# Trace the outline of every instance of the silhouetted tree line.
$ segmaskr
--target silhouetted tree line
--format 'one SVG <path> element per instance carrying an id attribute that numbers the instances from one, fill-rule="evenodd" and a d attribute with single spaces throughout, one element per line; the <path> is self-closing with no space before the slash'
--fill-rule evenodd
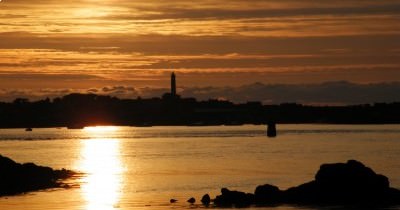
<path id="1" fill-rule="evenodd" d="M 400 103 L 382 103 L 346 106 L 309 106 L 293 103 L 288 103 L 277 105 L 264 105 L 259 102 L 249 102 L 241 104 L 235 104 L 231 102 L 218 100 L 198 101 L 192 98 L 169 97 L 165 94 L 163 98 L 140 99 L 119 99 L 115 97 L 91 94 L 72 94 L 59 98 L 31 102 L 26 99 L 17 99 L 10 103 L 0 102 L 0 127 L 4 128 L 23 127 L 82 127 L 90 125 L 127 125 L 140 126 L 163 125 L 218 125 L 265 124 L 272 121 L 279 123 L 326 123 L 347 124 L 400 123 Z"/>

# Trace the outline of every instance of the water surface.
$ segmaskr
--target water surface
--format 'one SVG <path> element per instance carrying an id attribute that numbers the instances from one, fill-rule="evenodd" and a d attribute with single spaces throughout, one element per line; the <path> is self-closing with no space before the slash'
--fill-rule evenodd
<path id="1" fill-rule="evenodd" d="M 91 128 L 82 130 L 69 130 L 64 128 L 36 129 L 32 132 L 26 132 L 22 129 L 0 129 L 0 154 L 7 156 L 19 162 L 31 162 L 56 168 L 66 168 L 83 172 L 86 176 L 70 182 L 81 184 L 79 188 L 54 190 L 30 193 L 26 195 L 0 198 L 0 209 L 13 209 L 17 210 L 34 209 L 180 209 L 203 208 L 199 205 L 191 206 L 184 201 L 193 196 L 199 200 L 203 194 L 208 193 L 214 198 L 222 187 L 249 192 L 253 192 L 257 185 L 268 183 L 276 185 L 283 189 L 312 180 L 321 163 L 344 162 L 350 159 L 357 159 L 371 167 L 377 172 L 388 176 L 393 187 L 400 188 L 400 125 L 278 125 L 278 138 L 266 138 L 265 126 L 239 126 L 183 127 L 148 127 L 144 128 L 124 127 Z M 292 206 L 281 206 L 257 209 L 287 210 L 292 209 L 317 209 L 312 207 L 303 208 Z M 168 203 L 171 197 L 180 200 L 175 204 Z M 325 209 L 340 209 L 339 206 Z"/>

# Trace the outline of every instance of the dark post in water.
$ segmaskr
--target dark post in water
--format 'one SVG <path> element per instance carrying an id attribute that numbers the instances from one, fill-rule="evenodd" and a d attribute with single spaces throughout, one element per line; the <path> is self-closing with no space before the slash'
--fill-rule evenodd
<path id="1" fill-rule="evenodd" d="M 276 127 L 276 123 L 272 122 L 269 122 L 267 125 L 267 136 L 270 137 L 276 137 L 277 135 Z"/>

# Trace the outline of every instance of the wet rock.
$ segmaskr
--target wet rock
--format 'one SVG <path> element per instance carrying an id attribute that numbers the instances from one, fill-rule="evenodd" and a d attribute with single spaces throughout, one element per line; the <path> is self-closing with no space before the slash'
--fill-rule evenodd
<path id="1" fill-rule="evenodd" d="M 254 195 L 236 191 L 231 191 L 225 188 L 221 189 L 222 194 L 217 196 L 214 202 L 216 206 L 227 207 L 235 206 L 236 207 L 243 207 L 251 205 L 289 204 L 308 205 L 379 205 L 400 205 L 400 190 L 395 189 L 390 187 L 388 178 L 375 172 L 358 161 L 350 160 L 345 163 L 323 164 L 315 176 L 315 180 L 288 189 L 284 191 L 279 190 L 276 186 L 266 184 L 257 187 Z"/>
<path id="2" fill-rule="evenodd" d="M 393 204 L 400 205 L 400 190 L 392 188 L 389 188 L 387 194 L 387 203 L 389 204 Z"/>
<path id="3" fill-rule="evenodd" d="M 196 201 L 196 199 L 192 197 L 186 201 L 192 204 L 194 204 Z"/>
<path id="4" fill-rule="evenodd" d="M 389 196 L 389 182 L 387 177 L 377 174 L 371 169 L 365 166 L 360 162 L 354 160 L 350 160 L 346 163 L 323 164 L 320 168 L 315 177 L 315 180 L 290 189 L 285 192 L 286 200 L 290 202 L 302 203 L 335 204 L 344 204 L 367 203 L 365 202 L 376 203 L 385 202 Z"/>
<path id="5" fill-rule="evenodd" d="M 320 167 L 320 169 L 316 175 L 315 179 L 317 186 L 322 190 L 319 190 L 321 194 L 319 196 L 322 201 L 330 201 L 334 199 L 337 201 L 347 203 L 357 201 L 363 201 L 367 199 L 374 199 L 384 195 L 389 188 L 389 182 L 387 177 L 377 174 L 371 169 L 365 166 L 360 162 L 353 160 L 351 160 L 346 163 L 329 164 L 325 164 Z"/>
<path id="6" fill-rule="evenodd" d="M 17 163 L 9 158 L 0 155 L 0 196 L 20 194 L 21 193 L 43 189 L 60 187 L 64 186 L 59 180 L 68 178 L 75 174 L 74 172 L 65 169 L 59 170 L 54 170 L 49 167 L 38 166 L 32 163 L 27 163 L 23 164 Z"/>
<path id="7" fill-rule="evenodd" d="M 246 193 L 238 191 L 231 191 L 226 188 L 222 188 L 221 191 L 222 194 L 216 197 L 214 201 L 214 204 L 218 206 L 229 207 L 245 207 L 249 206 L 254 203 L 254 195 L 249 193 Z"/>
<path id="8" fill-rule="evenodd" d="M 285 191 L 282 192 L 282 196 L 281 200 L 285 203 L 292 203 L 301 204 L 305 203 L 310 204 L 317 203 L 318 201 L 317 195 L 318 193 L 318 188 L 314 180 L 310 182 L 306 183 L 299 185 L 300 186 L 290 188 Z"/>
<path id="9" fill-rule="evenodd" d="M 272 204 L 277 203 L 281 201 L 282 193 L 282 191 L 277 187 L 272 185 L 266 184 L 264 185 L 258 186 L 255 191 L 255 203 L 258 204 Z"/>
<path id="10" fill-rule="evenodd" d="M 202 198 L 201 200 L 202 204 L 208 206 L 210 204 L 211 200 L 210 196 L 208 195 L 210 194 L 205 194 Z"/>

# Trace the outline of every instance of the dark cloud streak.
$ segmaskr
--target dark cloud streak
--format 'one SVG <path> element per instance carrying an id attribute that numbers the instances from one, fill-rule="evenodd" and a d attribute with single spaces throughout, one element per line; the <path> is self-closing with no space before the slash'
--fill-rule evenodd
<path id="1" fill-rule="evenodd" d="M 331 15 L 337 16 L 350 15 L 380 15 L 384 14 L 389 15 L 398 15 L 400 10 L 400 4 L 389 4 L 387 5 L 379 5 L 356 7 L 330 7 L 308 8 L 298 8 L 276 9 L 265 8 L 259 9 L 227 9 L 205 8 L 201 9 L 187 8 L 166 8 L 160 12 L 160 10 L 154 11 L 150 14 L 136 15 L 129 14 L 111 15 L 102 17 L 102 19 L 135 20 L 141 19 L 148 20 L 173 19 L 219 19 L 217 20 L 226 19 L 242 19 L 265 18 L 301 16 L 308 16 Z"/>
<path id="2" fill-rule="evenodd" d="M 400 36 L 395 34 L 391 35 L 365 35 L 343 36 L 289 37 L 268 37 L 224 36 L 204 36 L 160 35 L 154 34 L 133 36 L 128 34 L 123 35 L 119 34 L 93 34 L 89 37 L 84 34 L 71 35 L 67 37 L 63 36 L 46 36 L 43 34 L 38 34 L 22 32 L 15 32 L 11 33 L 0 33 L 0 49 L 49 49 L 69 51 L 92 52 L 92 51 L 105 52 L 111 51 L 124 53 L 126 52 L 137 53 L 141 53 L 145 55 L 172 55 L 225 54 L 231 53 L 248 54 L 303 54 L 316 52 L 319 53 L 327 49 L 347 48 L 353 50 L 376 52 L 381 52 L 393 49 L 400 49 Z"/>

